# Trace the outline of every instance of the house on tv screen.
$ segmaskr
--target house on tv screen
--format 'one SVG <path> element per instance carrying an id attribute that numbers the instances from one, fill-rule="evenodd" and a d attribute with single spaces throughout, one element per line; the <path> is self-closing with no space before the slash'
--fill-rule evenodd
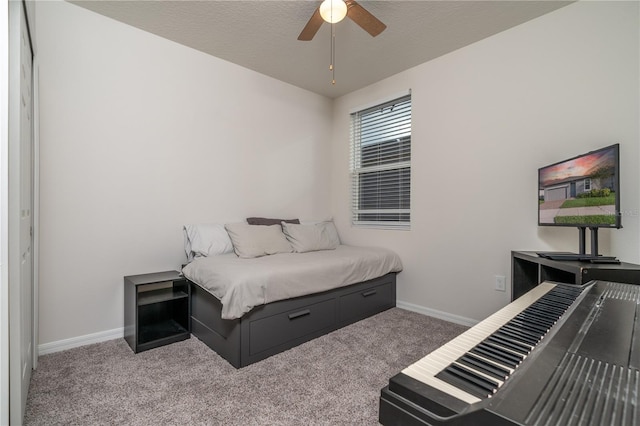
<path id="1" fill-rule="evenodd" d="M 612 173 L 607 176 L 596 177 L 584 176 L 571 177 L 552 184 L 543 188 L 543 201 L 550 201 L 563 200 L 571 198 L 580 198 L 581 194 L 589 194 L 594 190 L 605 190 L 614 191 L 614 178 Z"/>

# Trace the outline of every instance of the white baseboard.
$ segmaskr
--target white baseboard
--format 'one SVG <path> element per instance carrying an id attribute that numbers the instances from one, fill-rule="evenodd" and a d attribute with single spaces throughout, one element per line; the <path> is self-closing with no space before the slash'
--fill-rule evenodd
<path id="1" fill-rule="evenodd" d="M 418 313 L 430 316 L 458 324 L 468 326 L 470 327 L 476 325 L 479 321 L 472 319 L 449 313 L 429 308 L 403 301 L 397 300 L 395 305 L 399 308 Z"/>
<path id="2" fill-rule="evenodd" d="M 44 355 L 78 347 L 124 337 L 124 328 L 118 328 L 114 329 L 82 336 L 62 340 L 38 345 L 38 351 L 39 355 Z"/>
<path id="3" fill-rule="evenodd" d="M 124 328 L 118 328 L 110 330 L 104 331 L 62 340 L 38 345 L 38 351 L 39 355 L 44 355 L 78 347 L 124 337 Z M 472 326 L 478 323 L 479 321 L 449 313 L 398 300 L 396 306 L 402 309 L 430 316 L 466 326 Z"/>

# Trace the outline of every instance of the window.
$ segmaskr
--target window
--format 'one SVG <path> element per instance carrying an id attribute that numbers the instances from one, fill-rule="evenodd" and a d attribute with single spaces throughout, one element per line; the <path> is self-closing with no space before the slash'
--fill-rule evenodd
<path id="1" fill-rule="evenodd" d="M 591 179 L 589 178 L 585 178 L 584 183 L 584 190 L 586 191 L 590 191 L 591 189 Z"/>
<path id="2" fill-rule="evenodd" d="M 353 225 L 390 227 L 408 229 L 410 225 L 411 147 L 411 94 L 389 102 L 351 114 L 351 156 L 352 198 L 352 221 Z"/>

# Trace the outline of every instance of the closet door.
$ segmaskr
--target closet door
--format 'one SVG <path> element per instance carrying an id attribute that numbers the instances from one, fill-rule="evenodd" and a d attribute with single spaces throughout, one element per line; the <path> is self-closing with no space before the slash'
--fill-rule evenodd
<path id="1" fill-rule="evenodd" d="M 34 348 L 33 343 L 33 211 L 33 54 L 23 2 L 11 1 L 10 5 L 10 57 L 9 61 L 10 85 L 9 166 L 9 303 L 10 329 L 9 333 L 10 407 L 10 424 L 17 425 L 22 423 L 33 363 Z"/>

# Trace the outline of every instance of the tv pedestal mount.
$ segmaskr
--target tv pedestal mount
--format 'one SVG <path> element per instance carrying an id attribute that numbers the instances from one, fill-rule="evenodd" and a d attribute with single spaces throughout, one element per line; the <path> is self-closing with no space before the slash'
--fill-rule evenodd
<path id="1" fill-rule="evenodd" d="M 606 256 L 598 255 L 598 227 L 589 227 L 591 234 L 591 254 L 586 254 L 586 231 L 587 227 L 582 227 L 578 227 L 579 233 L 579 253 L 563 252 L 536 252 L 538 256 L 552 260 L 567 261 L 579 261 L 588 262 L 596 264 L 620 264 L 619 260 L 613 256 Z"/>

